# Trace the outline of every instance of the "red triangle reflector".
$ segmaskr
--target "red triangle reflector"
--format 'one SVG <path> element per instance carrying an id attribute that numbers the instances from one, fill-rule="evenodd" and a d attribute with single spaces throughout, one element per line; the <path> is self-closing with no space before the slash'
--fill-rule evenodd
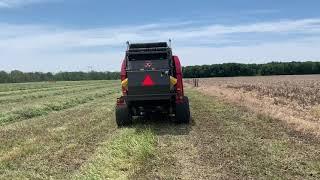
<path id="1" fill-rule="evenodd" d="M 150 75 L 146 75 L 146 76 L 142 83 L 143 86 L 151 86 L 155 85 L 154 81 L 151 79 Z"/>

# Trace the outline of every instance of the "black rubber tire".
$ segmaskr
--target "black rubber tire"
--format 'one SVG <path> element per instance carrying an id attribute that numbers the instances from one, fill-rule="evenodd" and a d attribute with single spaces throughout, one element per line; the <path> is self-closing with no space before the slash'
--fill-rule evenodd
<path id="1" fill-rule="evenodd" d="M 180 104 L 176 104 L 176 113 L 175 118 L 178 123 L 183 123 L 187 124 L 190 123 L 190 114 L 189 101 L 188 97 L 184 97 L 184 102 Z"/>
<path id="2" fill-rule="evenodd" d="M 132 124 L 132 117 L 130 113 L 127 105 L 119 105 L 121 106 L 116 106 L 116 122 L 119 128 L 120 127 L 127 126 Z"/>

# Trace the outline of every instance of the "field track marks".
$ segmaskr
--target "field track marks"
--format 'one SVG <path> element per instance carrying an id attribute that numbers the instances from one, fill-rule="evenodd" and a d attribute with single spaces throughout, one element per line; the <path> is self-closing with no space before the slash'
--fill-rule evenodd
<path id="1" fill-rule="evenodd" d="M 151 125 L 153 129 L 158 136 L 158 152 L 156 157 L 147 162 L 144 168 L 135 174 L 132 178 L 153 179 L 246 179 L 250 178 L 255 179 L 316 179 L 320 178 L 320 145 L 319 141 L 312 141 L 309 137 L 299 136 L 278 121 L 255 115 L 244 110 L 228 105 L 212 97 L 201 94 L 196 91 L 190 90 L 188 94 L 190 98 L 193 120 L 194 122 L 192 126 L 182 125 L 176 125 L 169 123 L 155 123 Z"/>
<path id="2" fill-rule="evenodd" d="M 115 123 L 113 118 L 114 112 L 114 99 L 119 95 L 115 93 L 105 98 L 95 101 L 66 110 L 49 114 L 48 116 L 35 118 L 28 120 L 14 123 L 0 127 L 0 140 L 1 144 L 0 151 L 0 179 L 64 179 L 69 176 L 81 166 L 94 152 L 97 147 L 103 142 L 107 141 L 112 135 L 116 129 Z"/>

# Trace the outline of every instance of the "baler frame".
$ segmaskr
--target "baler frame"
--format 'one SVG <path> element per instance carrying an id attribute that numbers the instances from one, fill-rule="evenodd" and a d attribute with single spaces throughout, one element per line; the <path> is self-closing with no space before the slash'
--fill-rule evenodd
<path id="1" fill-rule="evenodd" d="M 116 114 L 117 124 L 120 126 L 130 124 L 132 121 L 132 116 L 143 115 L 145 114 L 144 110 L 151 109 L 152 114 L 153 112 L 152 107 L 155 111 L 158 109 L 165 109 L 169 116 L 179 122 L 188 123 L 190 119 L 189 100 L 184 94 L 181 65 L 178 56 L 173 56 L 172 53 L 171 47 L 168 47 L 167 43 L 161 42 L 159 43 L 151 43 L 129 44 L 126 54 L 121 66 L 121 73 L 120 73 L 122 85 L 122 96 L 117 99 Z M 136 94 L 131 93 L 128 81 L 132 82 L 128 78 L 128 74 L 136 72 L 140 73 L 142 72 L 147 74 L 153 72 L 157 72 L 161 74 L 161 77 L 170 75 L 169 83 L 171 90 L 166 93 Z M 133 55 L 142 55 L 142 57 L 150 55 L 155 55 L 161 53 L 166 53 L 167 58 L 159 61 L 169 61 L 169 70 L 164 70 L 147 67 L 139 71 L 132 71 L 128 66 L 129 62 L 140 61 L 142 60 L 132 59 Z M 155 62 L 155 59 L 150 59 L 149 62 Z M 122 115 L 118 113 L 126 113 L 129 115 Z M 142 88 L 141 92 L 146 89 L 148 90 L 148 86 L 147 88 Z M 130 120 L 120 120 L 127 118 Z"/>

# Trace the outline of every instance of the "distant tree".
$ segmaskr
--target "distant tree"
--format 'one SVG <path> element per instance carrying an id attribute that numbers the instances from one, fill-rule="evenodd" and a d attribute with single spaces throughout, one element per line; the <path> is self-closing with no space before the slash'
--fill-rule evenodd
<path id="1" fill-rule="evenodd" d="M 184 75 L 184 77 L 189 78 L 216 77 L 249 76 L 265 75 L 272 75 L 315 74 L 320 74 L 320 62 L 314 62 L 310 61 L 304 62 L 296 62 L 273 62 L 265 64 L 251 64 L 229 63 L 220 64 L 187 66 L 182 68 Z M 55 73 L 30 72 L 26 73 L 16 70 L 15 70 L 8 73 L 4 71 L 0 71 L 0 83 L 13 83 L 28 82 L 51 81 L 69 81 L 92 80 L 105 80 L 120 79 L 120 72 L 98 72 L 94 71 L 88 72 L 61 72 Z"/>
<path id="2" fill-rule="evenodd" d="M 10 76 L 10 81 L 14 83 L 26 82 L 27 78 L 26 80 L 26 75 L 22 72 L 17 70 L 13 70 L 13 72 L 12 70 L 9 76 Z"/>
<path id="3" fill-rule="evenodd" d="M 10 82 L 9 76 L 7 72 L 3 71 L 0 71 L 0 83 L 6 83 Z"/>
<path id="4" fill-rule="evenodd" d="M 96 71 L 88 72 L 61 72 L 54 74 L 50 72 L 46 73 L 38 72 L 29 72 L 25 73 L 17 70 L 15 70 L 8 73 L 4 71 L 0 71 L 0 83 L 13 83 L 30 82 L 51 81 L 70 81 L 91 80 L 108 80 L 119 79 L 120 77 L 120 73 L 118 72 L 94 72 Z"/>
<path id="5" fill-rule="evenodd" d="M 221 77 L 244 76 L 251 76 L 264 75 L 262 76 L 271 75 L 282 75 L 305 74 L 320 74 L 320 62 L 306 61 L 308 62 L 273 62 L 265 64 L 247 64 L 231 63 L 217 64 L 197 66 L 187 66 L 183 68 L 184 77 L 189 78 L 212 77 Z"/>

